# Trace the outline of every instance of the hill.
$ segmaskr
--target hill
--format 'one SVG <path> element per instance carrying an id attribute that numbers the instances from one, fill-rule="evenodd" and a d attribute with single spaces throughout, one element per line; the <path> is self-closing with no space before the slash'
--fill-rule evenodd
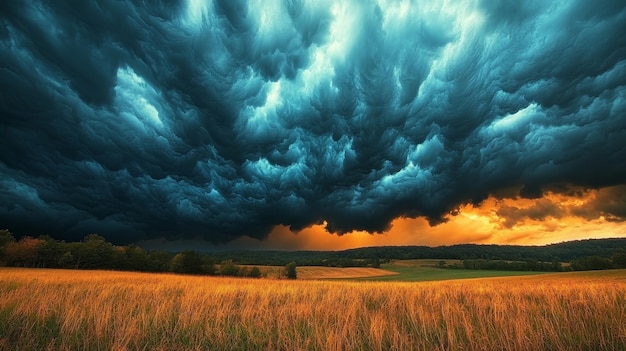
<path id="1" fill-rule="evenodd" d="M 242 264 L 283 265 L 292 261 L 300 265 L 342 266 L 371 265 L 373 260 L 386 261 L 396 259 L 445 259 L 464 260 L 473 259 L 518 261 L 533 260 L 545 262 L 568 262 L 592 256 L 598 256 L 608 258 L 616 254 L 626 254 L 626 238 L 613 238 L 609 239 L 591 239 L 565 242 L 541 246 L 465 244 L 433 247 L 423 246 L 398 246 L 368 247 L 338 251 L 236 251 L 214 252 L 209 255 L 219 260 L 232 260 Z"/>

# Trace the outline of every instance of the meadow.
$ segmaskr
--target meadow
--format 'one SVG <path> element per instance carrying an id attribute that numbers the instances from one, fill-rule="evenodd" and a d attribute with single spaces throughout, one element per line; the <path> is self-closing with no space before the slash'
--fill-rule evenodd
<path id="1" fill-rule="evenodd" d="M 434 259 L 416 259 L 414 260 L 393 260 L 392 262 L 381 265 L 381 270 L 389 273 L 373 276 L 367 276 L 363 275 L 359 280 L 384 281 L 410 281 L 417 282 L 481 278 L 498 277 L 519 276 L 543 274 L 546 272 L 528 271 L 514 271 L 482 270 L 437 268 L 440 260 Z M 446 260 L 446 264 L 460 264 L 461 260 Z"/>
<path id="2" fill-rule="evenodd" d="M 424 282 L 373 282 L 367 281 L 247 279 L 122 272 L 0 268 L 0 350 L 521 350 L 625 350 L 626 344 L 626 270 L 546 274 L 541 275 Z"/>
<path id="3" fill-rule="evenodd" d="M 343 268 L 318 266 L 305 266 L 301 267 L 297 267 L 297 278 L 304 280 L 335 279 L 363 279 L 383 277 L 393 275 L 398 275 L 398 273 L 393 271 L 384 269 L 367 267 L 347 267 Z M 284 266 L 257 266 L 243 265 L 242 267 L 249 269 L 253 267 L 258 267 L 263 275 L 267 278 L 276 278 L 284 276 Z"/>
<path id="4" fill-rule="evenodd" d="M 383 264 L 380 268 L 362 267 L 343 267 L 305 266 L 297 268 L 298 279 L 312 280 L 321 279 L 346 279 L 364 281 L 411 281 L 418 282 L 478 278 L 516 276 L 544 274 L 546 272 L 528 271 L 508 271 L 486 270 L 455 269 L 441 268 L 437 267 L 439 260 L 431 259 L 416 259 L 412 260 L 393 260 L 392 262 Z M 257 266 L 265 277 L 273 278 L 280 277 L 285 268 L 281 266 Z M 459 263 L 461 260 L 446 260 L 450 264 Z M 256 266 L 244 265 L 247 270 Z"/>

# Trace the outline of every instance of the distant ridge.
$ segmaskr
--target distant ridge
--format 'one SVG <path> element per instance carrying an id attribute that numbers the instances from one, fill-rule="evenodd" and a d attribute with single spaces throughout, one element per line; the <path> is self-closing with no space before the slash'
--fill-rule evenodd
<path id="1" fill-rule="evenodd" d="M 617 253 L 626 253 L 626 238 L 608 238 L 606 239 L 593 239 L 577 240 L 538 246 L 483 244 L 462 244 L 432 247 L 426 246 L 385 246 L 357 248 L 338 251 L 288 251 L 266 250 L 259 251 L 247 250 L 212 252 L 211 256 L 222 259 L 232 259 L 240 263 L 261 264 L 283 264 L 287 262 L 295 261 L 300 265 L 323 265 L 327 261 L 335 261 L 340 264 L 340 260 L 378 259 L 382 260 L 401 259 L 478 259 L 503 260 L 569 261 L 591 256 L 609 257 Z"/>

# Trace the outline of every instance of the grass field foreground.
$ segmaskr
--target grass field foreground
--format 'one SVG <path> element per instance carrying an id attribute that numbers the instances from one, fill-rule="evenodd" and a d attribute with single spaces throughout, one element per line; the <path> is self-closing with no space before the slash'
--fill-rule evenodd
<path id="1" fill-rule="evenodd" d="M 614 271 L 605 275 L 567 273 L 533 276 L 417 283 L 397 282 L 312 281 L 261 280 L 117 272 L 12 269 L 0 269 L 0 350 L 352 350 L 624 350 L 626 344 L 626 270 Z"/>

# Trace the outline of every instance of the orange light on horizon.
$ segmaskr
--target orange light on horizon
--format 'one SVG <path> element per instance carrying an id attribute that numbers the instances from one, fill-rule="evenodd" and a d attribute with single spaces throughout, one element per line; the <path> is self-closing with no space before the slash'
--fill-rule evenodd
<path id="1" fill-rule="evenodd" d="M 596 190 L 590 190 L 576 196 L 569 196 L 561 194 L 547 193 L 540 199 L 511 198 L 497 199 L 492 196 L 487 199 L 479 206 L 463 205 L 457 215 L 448 215 L 447 222 L 431 227 L 425 218 L 396 218 L 392 222 L 389 230 L 381 234 L 371 234 L 365 231 L 355 231 L 341 235 L 329 233 L 323 225 L 314 225 L 295 233 L 285 226 L 276 226 L 265 240 L 259 240 L 243 237 L 232 242 L 227 246 L 285 250 L 340 250 L 371 246 L 390 246 L 415 245 L 432 246 L 451 245 L 464 243 L 491 244 L 540 245 L 565 241 L 595 238 L 626 237 L 626 222 L 609 220 L 598 207 L 598 200 L 605 202 L 612 192 L 624 191 L 623 186 Z"/>

